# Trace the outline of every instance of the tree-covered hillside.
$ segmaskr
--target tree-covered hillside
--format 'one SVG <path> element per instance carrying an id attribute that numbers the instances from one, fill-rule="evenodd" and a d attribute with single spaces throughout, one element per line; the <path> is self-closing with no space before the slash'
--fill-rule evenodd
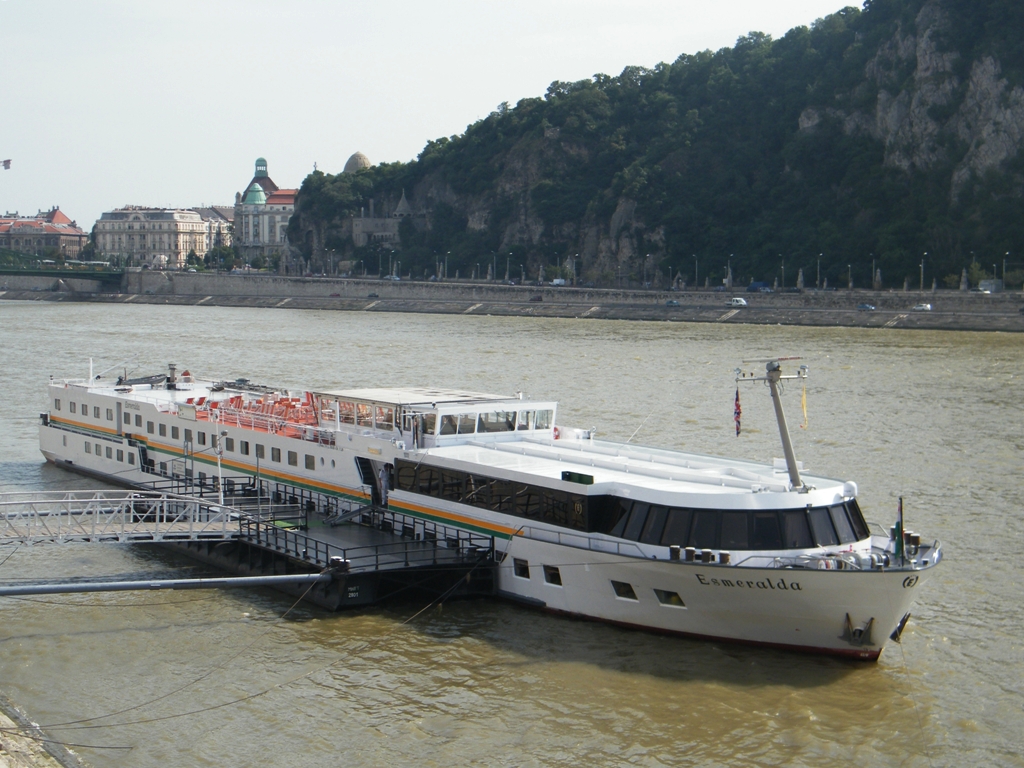
<path id="1" fill-rule="evenodd" d="M 303 184 L 289 236 L 315 264 L 325 250 L 352 251 L 342 221 L 375 198 L 378 210 L 391 211 L 403 190 L 426 221 L 402 224 L 402 272 L 433 273 L 439 257 L 449 257 L 449 275 L 468 275 L 481 264 L 525 264 L 531 276 L 576 260 L 583 279 L 605 284 L 666 278 L 670 270 L 690 280 L 720 279 L 729 261 L 737 282 L 782 278 L 791 286 L 800 267 L 813 285 L 818 261 L 830 284 L 869 285 L 873 261 L 886 287 L 918 282 L 923 259 L 926 280 L 955 278 L 975 260 L 975 275 L 1006 259 L 1008 274 L 1024 275 L 1024 154 L 1024 48 L 1017 39 L 1024 26 L 1024 4 L 1016 0 L 868 0 L 863 9 L 847 8 L 776 40 L 752 32 L 731 48 L 681 56 L 674 62 L 571 83 L 554 81 L 543 97 L 524 98 L 513 107 L 505 104 L 458 136 L 429 141 L 416 162 L 379 165 L 353 174 L 312 174 Z"/>

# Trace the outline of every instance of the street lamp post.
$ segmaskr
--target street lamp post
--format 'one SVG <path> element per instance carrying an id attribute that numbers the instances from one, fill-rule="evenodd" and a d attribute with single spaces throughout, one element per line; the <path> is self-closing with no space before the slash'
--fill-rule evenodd
<path id="1" fill-rule="evenodd" d="M 920 266 L 920 290 L 923 291 L 924 279 L 924 271 L 925 257 L 927 257 L 927 252 L 924 252 L 922 260 Z"/>
<path id="2" fill-rule="evenodd" d="M 816 289 L 820 289 L 821 285 L 820 276 L 820 264 L 821 258 L 823 254 L 820 253 L 817 262 Z"/>
<path id="3" fill-rule="evenodd" d="M 852 290 L 853 285 L 852 282 L 852 265 L 848 264 L 848 289 Z"/>

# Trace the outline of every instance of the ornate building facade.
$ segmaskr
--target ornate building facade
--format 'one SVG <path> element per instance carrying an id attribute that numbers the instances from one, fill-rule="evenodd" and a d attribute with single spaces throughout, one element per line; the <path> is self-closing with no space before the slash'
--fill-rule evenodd
<path id="1" fill-rule="evenodd" d="M 17 212 L 4 214 L 0 219 L 0 248 L 40 256 L 59 255 L 66 259 L 77 259 L 88 240 L 89 235 L 55 206 L 52 210 L 38 213 L 34 216 L 20 216 Z"/>
<path id="2" fill-rule="evenodd" d="M 255 174 L 243 193 L 235 194 L 233 243 L 243 258 L 249 261 L 257 255 L 266 258 L 281 257 L 282 268 L 288 263 L 291 252 L 287 237 L 288 222 L 294 211 L 297 189 L 280 189 L 268 175 L 266 159 L 258 158 L 255 164 Z"/>
<path id="3" fill-rule="evenodd" d="M 194 210 L 153 208 L 138 206 L 127 206 L 103 213 L 94 228 L 96 250 L 102 259 L 126 266 L 147 266 L 154 268 L 183 269 L 188 256 L 192 251 L 200 260 L 208 250 L 206 224 L 200 214 Z"/>

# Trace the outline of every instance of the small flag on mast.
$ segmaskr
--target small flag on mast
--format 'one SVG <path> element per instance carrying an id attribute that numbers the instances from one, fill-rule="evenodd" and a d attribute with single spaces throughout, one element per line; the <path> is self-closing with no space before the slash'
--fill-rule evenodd
<path id="1" fill-rule="evenodd" d="M 736 431 L 736 435 L 739 436 L 741 431 L 741 420 L 742 410 L 740 402 L 739 390 L 737 386 L 734 407 L 734 418 Z"/>
<path id="2" fill-rule="evenodd" d="M 7 170 L 11 168 L 11 162 L 13 162 L 9 159 L 4 160 L 0 161 L 0 163 L 2 163 L 4 169 Z"/>

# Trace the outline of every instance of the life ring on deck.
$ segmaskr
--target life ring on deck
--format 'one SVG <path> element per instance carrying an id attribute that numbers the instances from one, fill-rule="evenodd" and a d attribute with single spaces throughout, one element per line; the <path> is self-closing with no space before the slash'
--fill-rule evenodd
<path id="1" fill-rule="evenodd" d="M 556 425 L 553 429 L 553 436 L 555 440 L 556 440 L 560 439 L 560 430 Z"/>

